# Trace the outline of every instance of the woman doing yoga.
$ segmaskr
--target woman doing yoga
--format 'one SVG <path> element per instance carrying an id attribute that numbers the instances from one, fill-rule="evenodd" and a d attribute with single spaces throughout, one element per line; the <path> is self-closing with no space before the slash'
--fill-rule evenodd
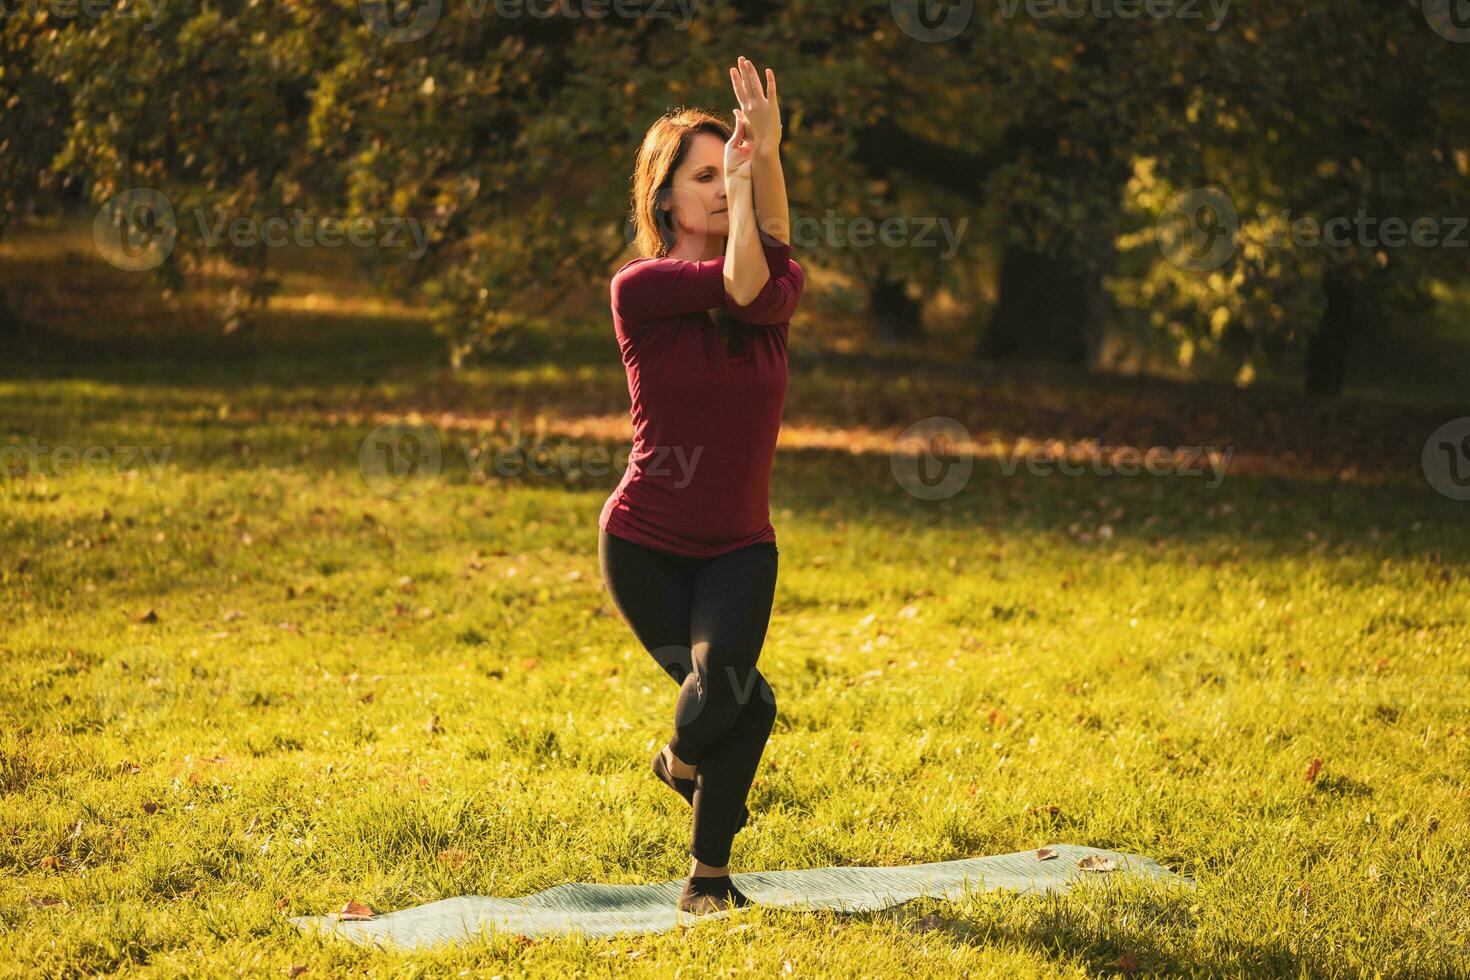
<path id="1" fill-rule="evenodd" d="M 804 287 L 804 272 L 791 256 L 788 204 L 779 155 L 781 127 L 774 72 L 766 69 L 764 90 L 754 64 L 742 57 L 730 73 L 738 104 L 733 132 L 717 117 L 694 109 L 671 110 L 649 129 L 637 154 L 632 200 L 639 254 L 615 273 L 609 288 L 614 327 L 628 378 L 634 438 L 627 468 L 599 515 L 599 566 L 609 596 L 640 642 L 678 686 L 672 738 L 651 760 L 654 773 L 692 805 L 691 873 L 680 896 L 680 909 L 697 914 L 751 903 L 730 881 L 729 860 L 734 834 L 747 822 L 746 798 L 776 715 L 775 695 L 756 665 L 769 623 L 779 557 L 768 509 L 769 480 L 786 392 L 788 326 Z"/>

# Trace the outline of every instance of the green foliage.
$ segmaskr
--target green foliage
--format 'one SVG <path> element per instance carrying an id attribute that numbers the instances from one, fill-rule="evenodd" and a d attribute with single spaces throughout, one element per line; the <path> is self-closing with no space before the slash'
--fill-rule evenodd
<path id="1" fill-rule="evenodd" d="M 944 43 L 923 43 L 901 30 L 888 1 L 698 6 L 687 23 L 668 5 L 664 17 L 498 16 L 494 5 L 444 4 L 432 31 L 407 42 L 383 37 L 353 0 L 306 4 L 164 4 L 154 17 L 56 17 L 32 7 L 0 23 L 5 65 L 0 70 L 0 222 L 63 177 L 84 183 L 94 206 L 124 187 L 157 187 L 181 214 L 179 242 L 158 275 L 175 291 L 191 273 L 240 279 L 224 316 L 244 324 L 274 289 L 270 248 L 208 243 L 194 217 L 259 224 L 303 210 L 315 216 L 413 219 L 426 228 L 426 252 L 408 263 L 388 248 L 362 248 L 356 256 L 386 292 L 431 301 L 455 362 L 506 349 L 520 324 L 562 295 L 599 287 L 627 255 L 622 223 L 634 150 L 647 125 L 670 105 L 700 105 L 728 113 L 733 101 L 725 67 L 740 52 L 777 68 L 786 112 L 785 169 L 804 257 L 861 285 L 897 277 L 927 296 L 945 288 L 977 310 L 993 299 L 977 290 L 981 257 L 1011 247 L 1053 257 L 1084 280 L 1108 279 L 1121 327 L 1173 347 L 1180 362 L 1244 379 L 1257 367 L 1291 358 L 1317 333 L 1327 266 L 1343 267 L 1386 300 L 1429 295 L 1428 280 L 1464 278 L 1456 250 L 1259 247 L 1269 212 L 1326 219 L 1364 206 L 1381 215 L 1445 217 L 1464 212 L 1469 176 L 1465 48 L 1437 34 L 1414 5 L 1312 0 L 1229 6 L 1220 18 L 1123 16 L 1108 3 L 1084 16 L 1032 16 L 979 6 L 964 32 Z M 1223 186 L 1243 218 L 1241 248 L 1217 277 L 1171 268 L 1147 234 L 1174 191 Z M 855 222 L 902 219 L 897 246 L 853 244 Z M 954 253 L 916 240 L 939 219 L 959 235 Z"/>

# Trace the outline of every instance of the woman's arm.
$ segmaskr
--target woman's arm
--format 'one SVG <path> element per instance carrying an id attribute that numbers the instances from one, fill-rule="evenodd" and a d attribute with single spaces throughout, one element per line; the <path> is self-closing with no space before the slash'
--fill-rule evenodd
<path id="1" fill-rule="evenodd" d="M 751 276 L 752 281 L 762 279 L 759 290 L 747 299 L 731 290 L 727 306 L 737 318 L 747 323 L 772 324 L 787 322 L 793 314 L 804 286 L 804 272 L 791 258 L 789 206 L 780 159 L 781 124 L 775 73 L 768 67 L 764 92 L 754 64 L 742 56 L 731 70 L 732 84 L 741 107 L 736 113 L 737 125 L 750 149 L 748 162 L 734 172 L 749 170 L 753 187 L 750 213 L 738 216 L 731 206 L 731 237 L 749 235 L 758 239 L 769 274 L 763 277 Z M 727 196 L 733 199 L 727 184 Z"/>
<path id="2" fill-rule="evenodd" d="M 727 296 L 726 307 L 737 319 L 749 324 L 774 325 L 788 322 L 795 312 L 804 288 L 804 271 L 798 263 L 790 258 L 791 246 L 761 231 L 760 236 L 769 273 L 767 280 L 755 297 L 748 304 L 739 304 Z"/>
<path id="3" fill-rule="evenodd" d="M 621 270 L 613 277 L 610 287 L 611 306 L 625 325 L 713 309 L 725 303 L 725 287 L 723 276 L 724 256 L 699 261 L 662 257 L 639 260 Z"/>
<path id="4" fill-rule="evenodd" d="M 768 149 L 763 145 L 754 154 L 752 164 L 754 191 L 754 202 L 760 229 L 772 237 L 786 244 L 791 244 L 788 200 L 778 148 Z"/>
<path id="5" fill-rule="evenodd" d="M 753 302 L 770 279 L 770 271 L 760 238 L 756 231 L 750 166 L 748 162 L 727 171 L 726 190 L 729 231 L 727 236 L 724 266 L 725 291 L 734 305 L 743 306 Z M 744 124 L 737 118 L 737 131 Z"/>
<path id="6" fill-rule="evenodd" d="M 749 179 L 738 178 L 727 182 L 730 229 L 725 260 L 726 306 L 737 319 L 747 323 L 772 325 L 787 322 L 794 313 L 804 286 L 804 272 L 798 264 L 790 259 L 792 248 L 790 244 L 757 227 L 753 207 L 754 198 Z M 749 282 L 757 283 L 749 293 L 742 277 L 748 275 Z M 744 164 L 736 173 L 749 168 Z"/>

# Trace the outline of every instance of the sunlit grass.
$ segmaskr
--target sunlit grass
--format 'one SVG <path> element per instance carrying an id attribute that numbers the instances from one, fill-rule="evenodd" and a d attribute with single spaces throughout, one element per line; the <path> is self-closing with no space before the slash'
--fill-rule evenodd
<path id="1" fill-rule="evenodd" d="M 300 935 L 286 916 L 332 912 L 351 898 L 382 912 L 458 894 L 522 895 L 567 881 L 652 882 L 687 872 L 688 810 L 646 770 L 669 730 L 675 688 L 617 617 L 596 576 L 596 515 L 617 474 L 478 477 L 464 447 L 504 445 L 508 419 L 555 435 L 559 418 L 626 410 L 621 374 L 598 365 L 529 362 L 451 380 L 434 373 L 435 348 L 411 323 L 345 316 L 279 361 L 293 312 L 276 312 L 248 357 L 60 365 L 0 379 L 0 444 L 43 452 L 33 460 L 10 454 L 0 490 L 1 635 L 0 906 L 10 970 L 24 975 L 273 973 L 306 963 L 309 975 L 618 970 L 888 975 L 1151 972 L 1228 974 L 1455 974 L 1470 970 L 1470 617 L 1465 510 L 1408 472 L 1371 482 L 1235 473 L 1214 489 L 1189 476 L 1008 475 L 984 457 L 960 493 L 934 502 L 905 494 L 881 445 L 837 439 L 782 448 L 771 487 L 782 569 L 763 664 L 780 711 L 734 852 L 735 870 L 938 861 L 1067 842 L 1149 854 L 1199 883 L 1182 894 L 1102 880 L 1062 900 L 991 894 L 858 917 L 768 912 L 657 936 L 524 943 L 511 937 L 413 958 Z M 371 490 L 359 469 L 359 449 L 382 411 L 417 407 L 481 422 L 443 428 L 445 470 L 423 495 L 394 501 Z M 839 430 L 843 399 L 925 377 L 911 370 L 847 384 L 837 375 L 796 394 L 794 424 Z M 889 393 L 924 414 L 965 414 L 964 386 L 936 372 L 932 384 Z M 106 459 L 68 466 L 55 448 L 103 448 Z M 1065 408 L 1068 392 L 1033 382 L 1033 400 Z M 618 442 L 596 431 L 572 438 L 584 451 Z"/>

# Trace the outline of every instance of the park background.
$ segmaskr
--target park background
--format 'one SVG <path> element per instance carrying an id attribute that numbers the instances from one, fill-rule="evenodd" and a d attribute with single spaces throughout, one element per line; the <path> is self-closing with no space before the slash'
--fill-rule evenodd
<path id="1" fill-rule="evenodd" d="M 1466 975 L 1470 900 L 1470 639 L 1466 473 L 1470 473 L 1470 26 L 1456 2 L 636 4 L 332 3 L 19 4 L 0 17 L 0 595 L 2 599 L 0 914 L 22 973 L 556 971 L 608 963 L 657 974 L 684 970 Z M 796 258 L 807 272 L 771 503 L 784 563 L 763 663 L 781 708 L 735 851 L 736 870 L 945 860 L 1067 842 L 1145 853 L 1202 883 L 1194 893 L 1162 896 L 1121 882 L 1047 900 L 988 895 L 853 917 L 765 913 L 754 932 L 724 926 L 613 942 L 493 942 L 403 958 L 300 937 L 284 919 L 361 902 L 381 912 L 459 894 L 520 895 L 568 881 L 661 881 L 686 873 L 687 817 L 645 770 L 667 727 L 659 671 L 619 621 L 596 577 L 595 517 L 618 471 L 582 464 L 626 451 L 628 397 L 607 308 L 607 280 L 629 251 L 628 182 L 641 133 L 671 105 L 732 109 L 727 67 L 741 54 L 778 73 Z M 1152 449 L 1228 452 L 1224 477 L 1119 471 L 1120 456 Z M 438 440 L 433 470 L 374 471 L 374 450 L 405 432 Z M 360 218 L 376 229 L 369 247 L 325 243 L 321 222 Z M 280 247 L 209 230 L 272 223 L 303 231 Z M 929 450 L 965 475 L 942 494 L 918 478 Z M 558 460 L 546 473 L 497 464 L 539 447 Z"/>

